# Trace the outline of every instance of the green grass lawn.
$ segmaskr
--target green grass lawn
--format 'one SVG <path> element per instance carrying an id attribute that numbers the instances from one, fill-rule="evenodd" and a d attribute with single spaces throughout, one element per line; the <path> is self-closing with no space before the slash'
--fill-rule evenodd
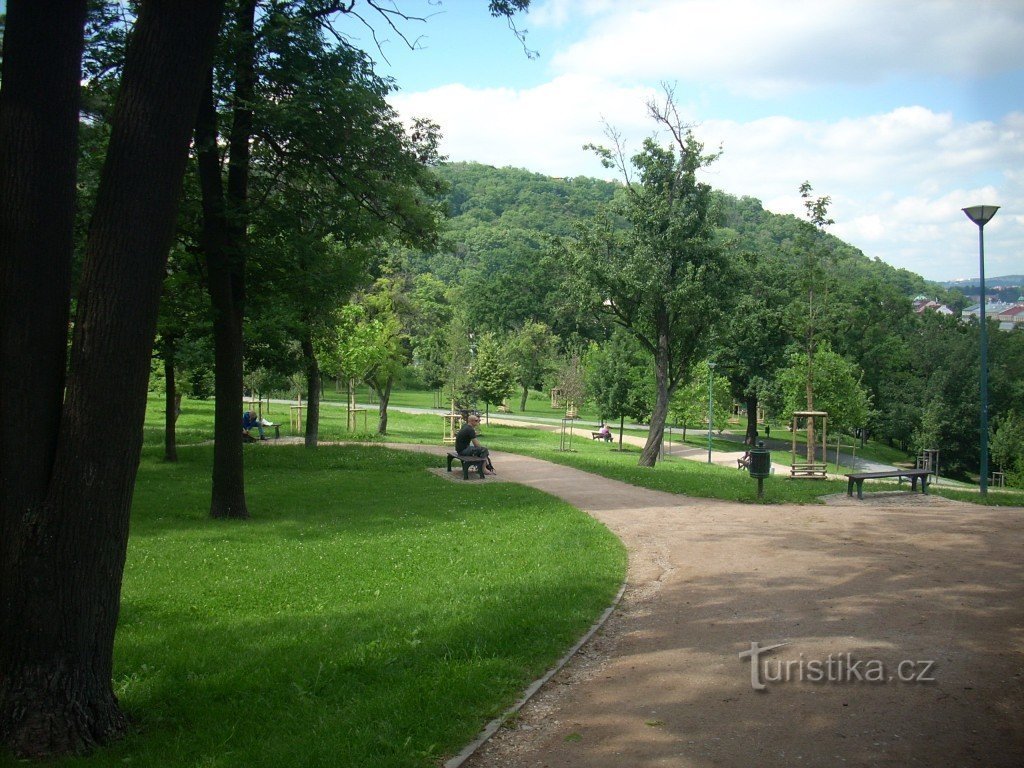
<path id="1" fill-rule="evenodd" d="M 683 459 L 670 458 L 652 469 L 638 467 L 639 448 L 627 446 L 624 452 L 617 451 L 617 443 L 609 444 L 591 440 L 589 427 L 576 425 L 570 453 L 559 451 L 560 437 L 557 432 L 521 427 L 512 427 L 493 422 L 482 427 L 483 443 L 495 449 L 531 455 L 644 487 L 701 497 L 741 501 L 756 501 L 756 483 L 745 472 Z M 846 481 L 792 480 L 784 476 L 772 476 L 764 482 L 765 503 L 817 503 L 820 496 L 846 491 Z M 415 415 L 389 410 L 389 433 L 386 440 L 437 445 L 441 442 L 442 420 L 436 415 Z M 322 410 L 320 440 L 382 440 L 376 433 L 376 413 L 369 414 L 367 431 L 348 432 L 344 409 L 326 403 Z M 212 439 L 212 401 L 187 401 L 179 424 L 184 423 L 187 439 Z M 1024 505 L 1024 492 L 1015 490 L 990 493 L 984 503 L 977 491 L 939 488 L 932 487 L 936 494 L 968 501 L 998 505 Z M 157 401 L 151 400 L 146 443 L 162 444 L 161 407 Z M 738 444 L 715 436 L 713 450 L 739 450 Z M 706 448 L 706 436 L 689 431 L 686 444 Z M 270 415 L 275 421 L 288 420 L 287 407 L 275 404 Z M 896 483 L 872 483 L 868 486 L 875 491 L 900 489 Z M 789 451 L 773 451 L 773 456 L 784 463 Z M 842 474 L 847 468 L 832 465 L 830 470 Z"/>
<path id="2" fill-rule="evenodd" d="M 211 446 L 182 447 L 178 464 L 164 463 L 157 448 L 145 448 L 136 490 L 116 652 L 115 690 L 139 732 L 91 757 L 61 761 L 60 766 L 86 766 L 430 766 L 458 750 L 564 652 L 609 604 L 625 574 L 625 552 L 617 538 L 590 517 L 544 494 L 512 484 L 457 484 L 426 472 L 438 458 L 370 446 L 320 447 L 247 445 L 244 450 L 251 521 L 209 520 Z M 184 435 L 202 440 L 204 405 L 186 404 Z"/>

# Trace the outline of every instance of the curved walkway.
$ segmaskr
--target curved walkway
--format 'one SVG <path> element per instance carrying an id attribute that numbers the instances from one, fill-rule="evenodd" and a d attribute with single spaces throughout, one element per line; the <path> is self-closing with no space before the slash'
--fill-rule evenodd
<path id="1" fill-rule="evenodd" d="M 1020 766 L 1024 758 L 1024 509 L 988 508 L 909 494 L 873 494 L 864 502 L 838 497 L 826 506 L 754 506 L 691 498 L 642 489 L 528 457 L 495 453 L 499 477 L 547 491 L 588 512 L 615 532 L 629 549 L 628 586 L 619 610 L 576 658 L 526 706 L 519 717 L 465 764 L 476 768 L 534 766 L 590 768 L 744 766 Z M 766 690 L 753 690 L 751 661 L 738 656 L 754 644 L 788 644 L 762 655 L 758 669 Z M 402 446 L 436 453 L 436 447 Z"/>

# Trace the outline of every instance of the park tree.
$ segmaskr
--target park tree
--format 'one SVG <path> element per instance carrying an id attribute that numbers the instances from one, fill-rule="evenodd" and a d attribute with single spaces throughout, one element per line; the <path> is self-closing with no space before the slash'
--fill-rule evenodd
<path id="1" fill-rule="evenodd" d="M 143 0 L 128 46 L 118 96 L 112 111 L 111 132 L 88 233 L 74 316 L 70 358 L 67 344 L 74 223 L 75 177 L 86 2 L 8 1 L 0 92 L 0 353 L 0 582 L 0 744 L 21 756 L 41 758 L 83 751 L 121 736 L 129 726 L 112 689 L 113 644 L 127 544 L 129 511 L 141 447 L 151 353 L 165 264 L 173 236 L 189 141 L 204 76 L 211 60 L 221 13 L 220 3 L 181 4 Z"/>
<path id="2" fill-rule="evenodd" d="M 792 354 L 789 367 L 779 373 L 778 379 L 785 401 L 784 407 L 787 412 L 800 411 L 806 394 L 809 366 L 814 365 L 815 397 L 818 408 L 827 412 L 833 434 L 837 435 L 837 452 L 838 448 L 838 437 L 844 431 L 852 434 L 855 429 L 863 427 L 867 420 L 870 409 L 870 398 L 862 383 L 863 374 L 856 366 L 831 349 L 830 345 L 826 342 L 818 345 L 813 361 L 802 351 Z"/>
<path id="3" fill-rule="evenodd" d="M 375 364 L 362 376 L 376 395 L 379 403 L 378 435 L 387 435 L 388 406 L 395 379 L 412 358 L 412 348 L 409 334 L 415 311 L 415 307 L 404 274 L 378 278 L 370 289 L 358 300 L 366 310 L 368 320 L 377 323 L 380 330 L 376 341 L 380 349 Z"/>
<path id="4" fill-rule="evenodd" d="M 415 121 L 407 135 L 385 98 L 392 84 L 374 75 L 369 57 L 352 46 L 340 26 L 349 18 L 373 30 L 374 21 L 385 24 L 408 43 L 401 25 L 427 21 L 403 11 L 399 2 L 346 2 L 242 0 L 232 7 L 219 63 L 212 70 L 196 129 L 197 156 L 204 215 L 199 241 L 207 259 L 217 361 L 217 403 L 211 516 L 246 517 L 241 442 L 237 427 L 241 408 L 236 396 L 242 384 L 243 334 L 251 242 L 249 225 L 256 207 L 270 193 L 269 186 L 289 182 L 286 177 L 318 175 L 336 187 L 335 220 L 346 233 L 341 240 L 349 249 L 389 229 L 388 238 L 423 247 L 432 247 L 436 211 L 423 199 L 439 189 L 425 167 L 437 160 L 438 132 L 428 121 Z M 492 15 L 508 19 L 513 31 L 523 40 L 511 17 L 528 7 L 530 0 L 493 0 L 487 5 Z M 307 333 L 301 342 L 307 374 L 315 368 Z"/>
<path id="5" fill-rule="evenodd" d="M 520 411 L 526 411 L 529 388 L 541 391 L 546 377 L 550 373 L 557 340 L 545 323 L 528 320 L 510 338 L 510 354 L 515 367 L 516 381 L 521 388 Z"/>
<path id="6" fill-rule="evenodd" d="M 413 363 L 421 381 L 430 389 L 439 390 L 445 385 L 451 351 L 449 344 L 449 328 L 453 315 L 453 310 L 445 284 L 429 272 L 412 277 L 411 299 L 415 310 L 412 320 L 411 339 L 413 354 Z"/>
<path id="7" fill-rule="evenodd" d="M 624 424 L 626 417 L 642 423 L 649 419 L 654 398 L 650 356 L 633 335 L 621 327 L 616 327 L 608 341 L 600 345 L 593 343 L 585 354 L 583 364 L 585 388 L 596 405 L 602 421 L 609 419 L 619 419 L 619 449 L 622 451 Z"/>
<path id="8" fill-rule="evenodd" d="M 606 167 L 619 169 L 625 185 L 615 207 L 605 215 L 582 224 L 567 250 L 567 286 L 580 302 L 629 330 L 654 359 L 655 398 L 648 438 L 638 462 L 643 466 L 653 466 L 658 457 L 671 397 L 696 361 L 706 352 L 710 332 L 723 317 L 730 292 L 732 269 L 714 236 L 715 215 L 711 186 L 698 180 L 698 173 L 718 156 L 705 153 L 703 145 L 679 116 L 670 90 L 663 104 L 649 103 L 650 115 L 672 140 L 667 147 L 648 137 L 639 152 L 627 159 L 620 135 L 609 129 L 614 148 L 593 147 Z"/>
<path id="9" fill-rule="evenodd" d="M 201 274 L 192 255 L 180 247 L 174 247 L 168 262 L 160 305 L 154 351 L 154 355 L 162 362 L 164 402 L 164 459 L 172 462 L 177 460 L 176 425 L 182 397 L 178 374 L 197 367 L 212 367 L 212 357 L 208 354 L 211 348 L 206 308 L 202 300 Z"/>
<path id="10" fill-rule="evenodd" d="M 1022 487 L 1024 483 L 1024 418 L 1019 413 L 1012 411 L 1001 417 L 993 420 L 993 433 L 990 443 L 993 462 L 1004 472 L 1008 484 L 1015 487 Z"/>
<path id="11" fill-rule="evenodd" d="M 720 369 L 727 377 L 731 386 L 731 395 L 745 403 L 747 413 L 746 442 L 752 445 L 757 435 L 757 416 L 762 392 L 785 363 L 785 351 L 792 337 L 784 318 L 790 299 L 791 274 L 775 253 L 745 253 L 737 258 L 743 265 L 741 281 L 737 285 L 737 296 L 734 309 L 726 319 L 721 332 L 721 342 L 715 355 Z"/>
<path id="12" fill-rule="evenodd" d="M 800 194 L 804 203 L 807 220 L 802 223 L 798 244 L 800 263 L 799 284 L 803 287 L 806 298 L 806 313 L 798 317 L 796 324 L 803 339 L 805 360 L 804 367 L 804 404 L 807 411 L 822 409 L 821 403 L 815 404 L 815 357 L 822 314 L 828 305 L 828 272 L 827 255 L 823 241 L 824 228 L 834 223 L 828 216 L 828 208 L 831 203 L 829 195 L 812 198 L 813 186 L 806 180 L 800 187 Z M 813 419 L 807 419 L 807 461 L 814 464 L 816 448 Z M 790 407 L 795 401 L 788 400 Z M 801 407 L 793 407 L 794 412 Z"/>
<path id="13" fill-rule="evenodd" d="M 687 428 L 696 428 L 700 425 L 708 425 L 709 411 L 710 407 L 712 422 L 709 426 L 719 433 L 727 427 L 731 412 L 731 386 L 728 378 L 709 366 L 709 361 L 705 360 L 694 367 L 688 380 L 676 390 L 670 405 L 670 415 L 674 423 L 684 426 L 684 441 Z"/>
<path id="14" fill-rule="evenodd" d="M 476 338 L 476 351 L 468 372 L 468 390 L 474 398 L 484 401 L 489 417 L 489 406 L 500 404 L 513 393 L 516 381 L 516 370 L 506 347 L 496 335 L 488 333 Z"/>

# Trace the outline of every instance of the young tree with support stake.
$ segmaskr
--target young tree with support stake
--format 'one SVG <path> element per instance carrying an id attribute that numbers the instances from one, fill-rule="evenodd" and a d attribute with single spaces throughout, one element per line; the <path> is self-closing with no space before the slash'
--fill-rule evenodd
<path id="1" fill-rule="evenodd" d="M 653 466 L 658 458 L 671 397 L 697 359 L 706 353 L 708 334 L 723 316 L 730 292 L 732 268 L 714 237 L 715 214 L 710 185 L 698 181 L 697 174 L 718 156 L 704 153 L 704 146 L 680 119 L 671 90 L 667 89 L 663 104 L 648 103 L 651 118 L 672 138 L 669 146 L 661 146 L 652 138 L 645 139 L 641 151 L 627 159 L 620 136 L 609 128 L 613 149 L 591 146 L 606 167 L 619 169 L 625 184 L 622 196 L 605 216 L 580 225 L 576 239 L 568 245 L 568 286 L 579 301 L 629 330 L 654 358 L 655 399 L 648 438 L 638 462 L 642 466 Z"/>

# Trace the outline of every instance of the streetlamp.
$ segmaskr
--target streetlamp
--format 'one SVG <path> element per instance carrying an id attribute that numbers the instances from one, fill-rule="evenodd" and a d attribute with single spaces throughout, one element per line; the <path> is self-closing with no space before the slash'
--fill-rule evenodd
<path id="1" fill-rule="evenodd" d="M 709 370 L 708 383 L 708 456 L 707 464 L 712 464 L 712 439 L 713 417 L 713 373 L 715 366 L 714 362 L 709 361 L 708 366 Z"/>
<path id="2" fill-rule="evenodd" d="M 983 232 L 985 224 L 994 216 L 999 206 L 979 205 L 962 209 L 969 219 L 977 225 L 979 230 L 980 299 L 980 395 L 981 399 L 980 414 L 980 494 L 987 496 L 988 476 L 988 389 L 986 301 L 984 259 L 984 239 Z"/>

